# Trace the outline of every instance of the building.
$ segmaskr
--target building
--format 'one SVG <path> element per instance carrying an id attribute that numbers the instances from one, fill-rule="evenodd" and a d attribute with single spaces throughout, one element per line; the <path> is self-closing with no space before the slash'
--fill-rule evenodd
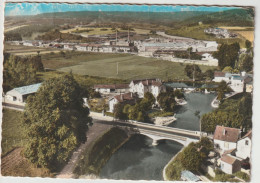
<path id="1" fill-rule="evenodd" d="M 137 99 L 138 99 L 138 96 L 136 94 L 132 93 L 127 93 L 123 94 L 117 95 L 110 99 L 109 102 L 109 112 L 114 112 L 114 109 L 115 105 L 119 103 L 126 104 L 134 105 L 135 104 Z"/>
<path id="2" fill-rule="evenodd" d="M 157 79 L 144 79 L 142 80 L 133 80 L 131 81 L 129 86 L 130 88 L 130 92 L 137 93 L 140 98 L 143 98 L 145 93 L 148 92 L 152 93 L 155 98 L 162 92 L 166 92 L 166 87 L 162 84 L 161 80 Z"/>
<path id="3" fill-rule="evenodd" d="M 246 87 L 248 87 L 247 91 L 249 91 L 250 92 L 252 88 L 250 85 L 249 83 L 252 82 L 253 79 L 251 75 L 250 74 L 246 74 L 246 72 L 242 72 L 239 74 L 234 74 L 227 72 L 226 73 L 217 71 L 217 72 L 214 73 L 214 77 L 213 81 L 218 82 L 225 81 L 230 87 L 233 91 L 239 93 L 245 91 L 246 91 Z M 249 84 L 248 86 L 245 85 Z"/>
<path id="4" fill-rule="evenodd" d="M 236 172 L 241 170 L 241 162 L 237 159 L 228 154 L 226 154 L 222 156 L 220 160 L 220 168 L 223 172 L 228 174 L 232 174 Z"/>
<path id="5" fill-rule="evenodd" d="M 235 149 L 237 144 L 238 139 L 241 137 L 241 130 L 239 129 L 227 127 L 217 125 L 215 130 L 213 140 L 214 140 L 214 144 L 215 148 L 219 150 L 221 154 L 225 151 L 233 149 Z"/>
<path id="6" fill-rule="evenodd" d="M 191 172 L 187 170 L 185 170 L 181 172 L 181 179 L 184 181 L 189 181 L 196 182 L 200 181 L 200 178 L 199 178 Z"/>
<path id="7" fill-rule="evenodd" d="M 30 95 L 36 93 L 39 88 L 41 85 L 41 83 L 37 83 L 39 84 L 35 84 L 21 87 L 15 88 L 7 92 L 5 96 L 5 101 L 3 102 L 7 103 L 20 104 L 24 104 L 26 102 L 26 98 Z"/>
<path id="8" fill-rule="evenodd" d="M 96 92 L 100 92 L 102 94 L 119 93 L 125 93 L 129 92 L 129 84 L 111 84 L 107 85 L 94 85 L 94 89 Z"/>
<path id="9" fill-rule="evenodd" d="M 251 155 L 252 141 L 252 130 L 250 130 L 245 136 L 238 140 L 237 145 L 237 147 L 236 156 L 243 159 L 247 159 L 247 158 L 251 159 Z"/>

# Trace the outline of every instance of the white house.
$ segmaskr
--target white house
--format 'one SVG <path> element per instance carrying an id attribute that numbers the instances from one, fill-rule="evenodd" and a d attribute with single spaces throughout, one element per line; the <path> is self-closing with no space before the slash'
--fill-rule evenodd
<path id="1" fill-rule="evenodd" d="M 218 148 L 221 154 L 228 150 L 235 149 L 237 144 L 238 139 L 241 137 L 241 130 L 239 129 L 227 127 L 217 125 L 215 130 L 213 139 L 214 141 L 214 145 L 217 150 Z"/>
<path id="2" fill-rule="evenodd" d="M 140 98 L 143 98 L 145 93 L 148 92 L 152 93 L 155 98 L 157 98 L 157 97 L 161 92 L 165 92 L 166 90 L 166 88 L 159 79 L 146 79 L 142 80 L 133 80 L 131 81 L 129 86 L 130 88 L 130 92 L 137 93 Z"/>
<path id="3" fill-rule="evenodd" d="M 133 93 L 127 93 L 123 94 L 117 95 L 110 99 L 109 102 L 109 112 L 114 112 L 114 108 L 116 104 L 120 103 L 134 105 L 132 104 L 136 104 L 135 103 L 138 98 L 139 97 L 135 94 Z"/>
<path id="4" fill-rule="evenodd" d="M 238 140 L 237 145 L 237 147 L 236 156 L 243 159 L 249 158 L 250 160 L 251 156 L 252 140 L 252 130 L 250 130 L 245 136 Z"/>
<path id="5" fill-rule="evenodd" d="M 28 96 L 28 95 L 36 93 L 39 88 L 41 85 L 41 83 L 37 83 L 39 84 L 35 84 L 21 87 L 15 88 L 7 92 L 4 99 L 5 99 L 5 103 L 22 104 L 24 104 L 26 99 Z"/>
<path id="6" fill-rule="evenodd" d="M 241 170 L 241 162 L 234 157 L 230 156 L 232 155 L 226 154 L 222 156 L 220 160 L 220 168 L 223 172 L 228 174 L 232 174 L 236 172 Z"/>
<path id="7" fill-rule="evenodd" d="M 129 92 L 129 84 L 110 84 L 106 85 L 94 85 L 94 90 L 97 92 L 99 92 L 103 94 L 118 93 L 125 93 Z"/>

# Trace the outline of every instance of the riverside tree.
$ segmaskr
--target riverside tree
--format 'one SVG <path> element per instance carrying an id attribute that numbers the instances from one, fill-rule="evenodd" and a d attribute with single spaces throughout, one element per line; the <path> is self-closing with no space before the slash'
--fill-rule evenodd
<path id="1" fill-rule="evenodd" d="M 73 77 L 72 75 L 66 75 L 58 78 L 53 78 L 43 82 L 36 94 L 28 97 L 23 118 L 23 123 L 25 124 L 27 131 L 26 135 L 27 135 L 28 142 L 25 149 L 25 155 L 30 161 L 38 166 L 47 168 L 53 171 L 57 170 L 62 165 L 67 161 L 75 148 L 81 143 L 86 141 L 86 131 L 92 119 L 89 116 L 89 110 L 87 107 L 83 107 L 83 97 L 83 93 L 80 87 Z"/>
<path id="2" fill-rule="evenodd" d="M 175 96 L 173 92 L 169 91 L 167 92 L 162 92 L 158 95 L 157 100 L 161 108 L 166 112 L 173 112 L 175 108 L 176 103 L 175 98 Z"/>

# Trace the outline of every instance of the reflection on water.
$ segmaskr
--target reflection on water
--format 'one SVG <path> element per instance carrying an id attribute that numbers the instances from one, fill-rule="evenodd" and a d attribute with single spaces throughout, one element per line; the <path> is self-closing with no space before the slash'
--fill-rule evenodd
<path id="1" fill-rule="evenodd" d="M 162 173 L 164 167 L 175 154 L 177 154 L 182 147 L 182 145 L 176 142 L 167 140 L 161 142 L 156 146 L 152 146 L 152 139 L 142 135 L 135 135 L 130 138 L 130 140 L 126 143 L 115 153 L 114 153 L 110 159 L 102 169 L 100 174 L 100 178 L 115 179 L 141 180 L 163 180 Z"/>
<path id="2" fill-rule="evenodd" d="M 199 118 L 194 114 L 196 111 L 200 111 L 200 115 L 207 113 L 212 111 L 214 109 L 210 106 L 213 99 L 214 99 L 216 95 L 214 94 L 194 93 L 188 93 L 190 94 L 185 94 L 185 97 L 188 103 L 186 105 L 180 106 L 176 113 L 176 116 L 177 120 L 173 123 L 168 126 L 179 128 L 190 130 L 200 131 L 199 130 Z"/>

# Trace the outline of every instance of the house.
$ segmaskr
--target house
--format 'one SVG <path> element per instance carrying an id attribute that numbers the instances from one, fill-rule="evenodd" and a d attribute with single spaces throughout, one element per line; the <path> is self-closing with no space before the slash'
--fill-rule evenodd
<path id="1" fill-rule="evenodd" d="M 241 170 L 241 161 L 240 161 L 234 157 L 228 154 L 225 154 L 221 157 L 220 162 L 220 168 L 223 172 L 228 174 L 232 174 L 236 172 Z"/>
<path id="2" fill-rule="evenodd" d="M 250 130 L 245 136 L 238 140 L 237 145 L 237 147 L 236 156 L 243 159 L 251 158 L 251 154 L 252 142 L 252 130 Z"/>
<path id="3" fill-rule="evenodd" d="M 236 148 L 236 144 L 238 140 L 241 136 L 241 130 L 239 129 L 227 127 L 217 125 L 215 130 L 213 138 L 214 142 L 214 146 L 218 149 L 219 149 L 221 154 L 225 151 Z"/>
<path id="4" fill-rule="evenodd" d="M 181 172 L 181 179 L 184 181 L 189 181 L 196 182 L 200 181 L 200 178 L 199 178 L 191 172 L 187 170 L 185 170 Z"/>
<path id="5" fill-rule="evenodd" d="M 162 84 L 161 80 L 157 79 L 145 79 L 141 80 L 133 80 L 131 81 L 129 86 L 130 88 L 130 92 L 137 93 L 140 98 L 143 98 L 145 93 L 148 92 L 152 93 L 155 98 L 162 92 L 166 92 L 166 88 L 165 85 Z"/>
<path id="6" fill-rule="evenodd" d="M 27 97 L 32 94 L 36 93 L 39 88 L 41 85 L 41 83 L 37 83 L 39 84 L 35 84 L 21 87 L 15 88 L 11 90 L 6 93 L 4 102 L 8 103 L 19 104 L 24 104 L 26 100 Z"/>
<path id="7" fill-rule="evenodd" d="M 129 92 L 129 84 L 111 84 L 107 85 L 94 85 L 94 90 L 97 92 L 99 92 L 103 94 L 116 93 L 125 93 Z"/>
<path id="8" fill-rule="evenodd" d="M 117 95 L 110 99 L 109 102 L 109 112 L 114 112 L 114 106 L 119 103 L 128 104 L 132 105 L 136 103 L 136 101 L 138 98 L 139 97 L 135 94 L 130 92 L 131 93 L 128 93 Z"/>

